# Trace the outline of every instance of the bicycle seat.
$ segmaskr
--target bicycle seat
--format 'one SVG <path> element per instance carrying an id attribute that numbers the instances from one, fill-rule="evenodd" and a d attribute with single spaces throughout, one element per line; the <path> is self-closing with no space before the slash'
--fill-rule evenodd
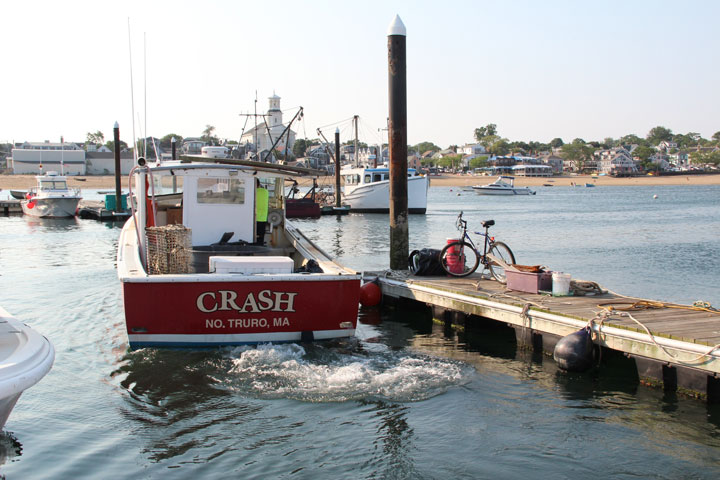
<path id="1" fill-rule="evenodd" d="M 495 224 L 494 220 L 489 220 L 481 222 L 482 226 L 486 228 L 494 225 Z"/>

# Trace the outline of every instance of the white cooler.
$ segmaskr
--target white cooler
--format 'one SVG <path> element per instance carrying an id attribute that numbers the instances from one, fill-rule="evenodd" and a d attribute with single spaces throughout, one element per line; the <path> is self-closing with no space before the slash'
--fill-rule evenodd
<path id="1" fill-rule="evenodd" d="M 209 259 L 209 272 L 220 274 L 241 274 L 245 275 L 260 274 L 287 274 L 293 272 L 294 262 L 290 257 L 282 256 L 252 256 L 248 257 L 238 256 L 211 256 Z"/>

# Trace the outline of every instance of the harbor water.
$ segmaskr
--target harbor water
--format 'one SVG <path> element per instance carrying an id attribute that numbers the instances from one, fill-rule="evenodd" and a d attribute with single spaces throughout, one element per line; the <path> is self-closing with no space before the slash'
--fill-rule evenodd
<path id="1" fill-rule="evenodd" d="M 402 311 L 362 309 L 356 339 L 308 345 L 271 345 L 203 350 L 128 350 L 115 258 L 120 225 L 80 219 L 50 220 L 13 216 L 0 218 L 0 305 L 51 340 L 57 352 L 52 372 L 21 396 L 0 438 L 0 471 L 7 479 L 158 478 L 321 478 L 466 479 L 565 478 L 718 478 L 720 474 L 720 406 L 641 385 L 633 371 L 614 365 L 586 374 L 561 373 L 552 359 L 516 349 L 514 336 L 503 329 L 474 328 L 458 331 L 435 322 L 425 309 Z M 720 307 L 720 186 L 660 186 L 656 187 L 539 187 L 535 197 L 482 197 L 461 188 L 430 187 L 428 214 L 410 216 L 410 248 L 441 248 L 455 232 L 455 219 L 460 209 L 475 231 L 483 220 L 496 220 L 490 232 L 512 248 L 519 264 L 546 266 L 626 295 L 683 303 L 701 300 Z M 343 263 L 358 270 L 382 270 L 388 265 L 388 215 L 353 214 L 295 221 L 308 236 Z"/>

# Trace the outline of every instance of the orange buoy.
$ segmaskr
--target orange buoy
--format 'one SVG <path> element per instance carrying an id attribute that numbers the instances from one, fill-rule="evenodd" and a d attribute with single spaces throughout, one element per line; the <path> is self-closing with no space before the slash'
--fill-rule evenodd
<path id="1" fill-rule="evenodd" d="M 360 289 L 360 303 L 364 306 L 375 306 L 379 304 L 382 297 L 382 293 L 380 288 L 375 282 L 370 282 L 363 285 Z"/>

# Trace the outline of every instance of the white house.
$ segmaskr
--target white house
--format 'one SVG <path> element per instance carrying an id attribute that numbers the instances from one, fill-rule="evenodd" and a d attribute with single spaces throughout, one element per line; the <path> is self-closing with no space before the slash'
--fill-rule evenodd
<path id="1" fill-rule="evenodd" d="M 289 148 L 291 151 L 296 139 L 296 133 L 291 129 L 280 138 L 286 128 L 283 122 L 280 106 L 281 97 L 274 94 L 269 100 L 269 107 L 265 116 L 258 119 L 258 123 L 243 134 L 240 141 L 241 144 L 250 144 L 254 146 L 253 152 L 261 152 L 270 150 L 274 142 L 278 141 L 275 148 L 281 150 Z"/>
<path id="2" fill-rule="evenodd" d="M 467 144 L 461 147 L 458 147 L 457 152 L 459 154 L 472 156 L 474 158 L 482 154 L 486 154 L 486 150 L 484 146 L 480 144 Z"/>
<path id="3" fill-rule="evenodd" d="M 76 144 L 67 142 L 53 143 L 47 142 L 26 142 L 12 149 L 9 165 L 14 174 L 38 174 L 50 171 L 56 171 L 68 175 L 86 175 L 85 151 Z"/>
<path id="4" fill-rule="evenodd" d="M 625 175 L 637 173 L 637 167 L 629 152 L 624 147 L 618 147 L 608 150 L 600 151 L 600 159 L 598 163 L 598 172 L 613 175 Z"/>

